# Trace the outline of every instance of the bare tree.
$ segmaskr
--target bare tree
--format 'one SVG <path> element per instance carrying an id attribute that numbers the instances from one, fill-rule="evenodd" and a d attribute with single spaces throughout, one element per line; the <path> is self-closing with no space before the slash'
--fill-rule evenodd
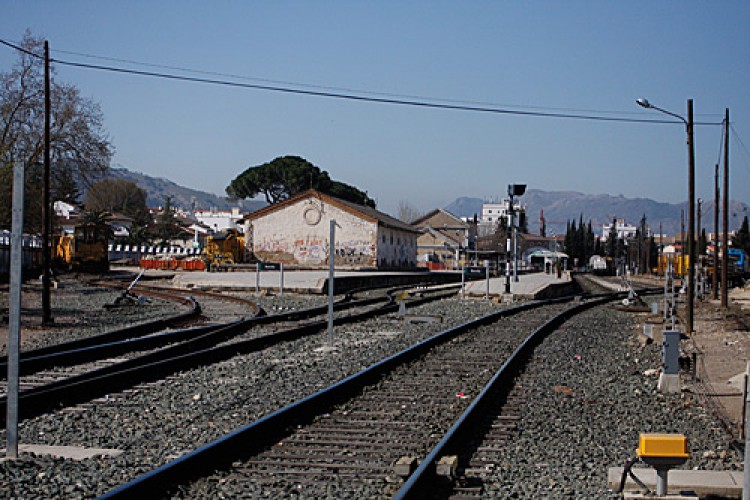
<path id="1" fill-rule="evenodd" d="M 397 210 L 397 218 L 402 221 L 407 223 L 411 223 L 417 219 L 422 215 L 421 212 L 412 205 L 406 200 L 400 200 Z"/>
<path id="2" fill-rule="evenodd" d="M 86 195 L 85 206 L 87 211 L 100 211 L 125 215 L 133 219 L 135 224 L 146 226 L 150 221 L 146 201 L 147 193 L 134 182 L 122 179 L 105 179 L 92 185 Z"/>
<path id="3" fill-rule="evenodd" d="M 27 175 L 27 192 L 35 192 L 41 180 L 36 174 L 44 154 L 44 81 L 43 40 L 34 37 L 27 31 L 21 44 L 25 52 L 19 52 L 19 59 L 10 71 L 0 73 L 0 201 L 0 227 L 10 226 L 11 193 L 9 180 L 12 176 L 13 165 L 19 162 L 36 175 Z M 55 81 L 53 68 L 50 79 L 51 107 L 50 152 L 51 157 L 52 179 L 71 178 L 87 187 L 106 173 L 113 153 L 112 147 L 104 131 L 102 115 L 98 104 L 81 96 L 76 86 Z M 38 228 L 41 208 L 35 199 L 27 211 L 30 229 Z"/>

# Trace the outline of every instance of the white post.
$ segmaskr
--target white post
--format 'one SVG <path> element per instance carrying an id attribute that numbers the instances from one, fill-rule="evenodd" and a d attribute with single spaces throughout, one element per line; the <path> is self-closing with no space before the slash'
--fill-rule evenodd
<path id="1" fill-rule="evenodd" d="M 259 294 L 260 288 L 260 271 L 261 263 L 259 260 L 256 264 L 256 272 L 255 291 L 256 295 Z"/>
<path id="2" fill-rule="evenodd" d="M 486 294 L 485 298 L 489 300 L 490 294 L 490 275 L 489 260 L 485 260 L 484 263 L 486 279 Z"/>
<path id="3" fill-rule="evenodd" d="M 328 296 L 329 300 L 328 307 L 328 343 L 329 347 L 333 347 L 333 320 L 334 298 L 334 286 L 335 264 L 335 233 L 336 221 L 332 219 L 330 223 L 329 252 L 329 267 L 328 290 Z"/>
<path id="4" fill-rule="evenodd" d="M 513 282 L 519 282 L 518 273 L 518 261 L 517 257 L 518 249 L 518 242 L 517 225 L 515 211 L 512 217 L 513 224 L 512 228 L 513 240 Z"/>
<path id="5" fill-rule="evenodd" d="M 280 296 L 283 297 L 284 293 L 284 267 L 283 263 L 280 263 Z"/>
<path id="6" fill-rule="evenodd" d="M 24 165 L 20 162 L 15 165 L 13 179 L 12 228 L 11 236 L 10 285 L 9 310 L 9 332 L 7 352 L 8 360 L 8 367 L 7 378 L 8 382 L 7 393 L 6 430 L 6 457 L 12 459 L 18 459 L 18 415 L 19 381 L 20 317 L 21 305 L 22 271 L 22 257 L 24 189 Z"/>
<path id="7" fill-rule="evenodd" d="M 465 300 L 465 267 L 461 267 L 461 298 Z"/>

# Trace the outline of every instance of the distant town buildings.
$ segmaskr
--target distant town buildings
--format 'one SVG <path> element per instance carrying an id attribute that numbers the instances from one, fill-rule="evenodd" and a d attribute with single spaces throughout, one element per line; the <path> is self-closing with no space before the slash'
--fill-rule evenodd
<path id="1" fill-rule="evenodd" d="M 503 221 L 507 221 L 509 210 L 510 212 L 510 198 L 505 198 L 500 202 L 485 202 L 482 206 L 482 212 L 481 217 L 478 221 L 478 236 L 484 236 L 494 233 L 498 225 Z M 520 202 L 516 201 L 513 207 L 514 212 L 517 217 L 525 211 L 525 207 Z"/>
<path id="2" fill-rule="evenodd" d="M 443 209 L 434 209 L 411 223 L 422 232 L 417 239 L 417 256 L 420 266 L 433 270 L 448 269 L 457 269 L 468 252 L 474 248 L 476 236 L 476 229 L 473 224 L 462 219 Z"/>
<path id="3" fill-rule="evenodd" d="M 200 223 L 206 227 L 210 228 L 214 233 L 228 229 L 235 229 L 242 230 L 243 221 L 245 216 L 238 207 L 233 207 L 231 211 L 205 210 L 199 210 L 194 212 L 194 218 Z"/>
<path id="4" fill-rule="evenodd" d="M 624 219 L 620 218 L 614 221 L 614 225 L 618 240 L 619 239 L 627 239 L 635 237 L 638 228 L 635 226 L 627 224 Z M 601 241 L 605 243 L 608 239 L 613 227 L 613 223 L 602 224 L 602 232 Z"/>

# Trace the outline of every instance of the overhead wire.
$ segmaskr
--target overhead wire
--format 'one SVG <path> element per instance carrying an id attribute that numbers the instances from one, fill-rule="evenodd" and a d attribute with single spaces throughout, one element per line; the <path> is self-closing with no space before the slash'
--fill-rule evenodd
<path id="1" fill-rule="evenodd" d="M 52 49 L 56 52 L 90 58 L 148 67 L 166 69 L 197 74 L 225 77 L 242 80 L 284 85 L 288 85 L 333 91 L 352 92 L 380 96 L 439 101 L 444 102 L 478 105 L 509 107 L 513 108 L 590 113 L 622 115 L 637 115 L 638 112 L 611 111 L 573 108 L 508 104 L 500 104 L 495 102 L 435 97 L 427 97 L 419 95 L 390 93 L 344 87 L 329 86 L 314 84 L 245 76 L 236 74 L 202 70 L 162 64 L 149 63 L 127 59 L 108 57 L 60 49 Z M 721 116 L 716 114 L 703 116 Z"/>
<path id="2" fill-rule="evenodd" d="M 276 92 L 299 95 L 323 97 L 355 101 L 436 109 L 478 112 L 508 115 L 610 122 L 663 124 L 683 124 L 678 120 L 634 118 L 596 115 L 538 111 L 444 103 L 413 99 L 382 97 L 376 97 L 331 91 L 302 89 L 278 85 L 272 85 L 253 83 L 247 83 L 210 78 L 179 75 L 170 73 L 132 69 L 105 65 L 69 61 L 57 58 L 50 58 L 51 62 L 71 67 L 158 78 L 170 80 Z M 43 56 L 1 39 L 2 44 L 35 57 L 41 58 Z M 694 125 L 721 125 L 715 122 L 695 122 Z"/>
<path id="3" fill-rule="evenodd" d="M 736 130 L 733 124 L 730 121 L 730 129 L 732 132 L 732 136 L 735 142 L 740 146 L 739 150 L 745 153 L 745 157 L 744 162 L 741 162 L 750 173 L 750 152 L 741 139 L 739 134 Z"/>

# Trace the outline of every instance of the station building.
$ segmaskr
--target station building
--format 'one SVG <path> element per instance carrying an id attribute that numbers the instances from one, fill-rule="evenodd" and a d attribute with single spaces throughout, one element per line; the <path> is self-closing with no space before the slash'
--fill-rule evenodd
<path id="1" fill-rule="evenodd" d="M 460 267 L 462 259 L 466 260 L 467 251 L 473 249 L 476 235 L 476 226 L 467 222 L 443 209 L 434 209 L 410 223 L 421 231 L 418 241 L 417 249 L 419 265 L 433 270 L 448 269 L 456 269 Z"/>
<path id="2" fill-rule="evenodd" d="M 417 238 L 420 233 L 413 227 L 373 208 L 355 204 L 314 190 L 308 190 L 286 200 L 261 209 L 246 216 L 245 221 L 246 246 L 251 249 L 253 256 L 260 261 L 282 263 L 291 267 L 310 269 L 326 269 L 329 265 L 330 220 L 335 220 L 335 269 L 364 270 L 414 270 L 417 264 Z"/>

